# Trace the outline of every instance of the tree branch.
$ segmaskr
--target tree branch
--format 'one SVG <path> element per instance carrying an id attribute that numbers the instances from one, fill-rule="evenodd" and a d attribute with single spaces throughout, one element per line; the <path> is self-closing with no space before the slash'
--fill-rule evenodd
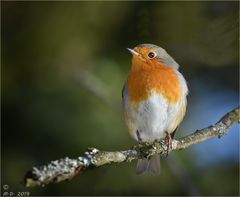
<path id="1" fill-rule="evenodd" d="M 116 151 L 112 152 L 108 151 L 101 151 L 95 148 L 90 148 L 81 156 L 75 159 L 71 159 L 67 157 L 62 159 L 53 161 L 46 165 L 38 167 L 33 167 L 30 171 L 26 173 L 24 180 L 27 187 L 34 186 L 38 186 L 47 184 L 51 183 L 55 183 L 70 179 L 79 174 L 89 169 L 98 167 L 104 165 L 114 163 L 126 162 L 130 162 L 137 159 L 144 158 L 148 158 L 155 154 L 160 154 L 158 155 L 165 156 L 175 150 L 181 150 L 186 148 L 194 144 L 196 144 L 211 138 L 217 137 L 219 138 L 226 134 L 229 130 L 231 126 L 235 124 L 240 122 L 239 107 L 237 107 L 223 117 L 215 124 L 206 128 L 197 131 L 185 137 L 172 141 L 172 148 L 168 150 L 167 142 L 165 139 L 151 143 L 139 144 L 128 150 L 122 151 Z"/>

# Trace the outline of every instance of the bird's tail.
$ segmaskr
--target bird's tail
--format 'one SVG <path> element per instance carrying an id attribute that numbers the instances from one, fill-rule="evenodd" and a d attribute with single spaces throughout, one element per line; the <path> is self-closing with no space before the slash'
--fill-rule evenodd
<path id="1" fill-rule="evenodd" d="M 145 173 L 146 171 L 150 172 L 154 175 L 159 175 L 160 173 L 160 159 L 159 155 L 155 155 L 151 157 L 149 161 L 149 159 L 139 159 L 137 163 L 136 173 L 139 175 Z"/>

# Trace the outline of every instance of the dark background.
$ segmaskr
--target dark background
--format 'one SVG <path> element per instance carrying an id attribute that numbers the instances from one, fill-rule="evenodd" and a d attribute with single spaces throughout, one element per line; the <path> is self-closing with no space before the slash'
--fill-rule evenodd
<path id="1" fill-rule="evenodd" d="M 122 117 L 121 104 L 121 89 L 129 71 L 131 54 L 125 49 L 141 43 L 153 43 L 166 49 L 180 65 L 180 70 L 187 80 L 190 91 L 186 116 L 175 138 L 183 136 L 214 123 L 226 113 L 238 105 L 239 100 L 238 73 L 239 2 L 174 2 L 169 2 L 1 2 L 1 28 L 2 86 L 1 107 L 2 111 L 1 166 L 1 185 L 7 184 L 12 192 L 28 191 L 33 195 L 239 195 L 239 128 L 236 124 L 228 134 L 221 139 L 212 139 L 179 152 L 171 154 L 167 159 L 162 159 L 161 176 L 146 175 L 142 176 L 135 175 L 136 162 L 116 164 L 89 171 L 68 182 L 48 185 L 44 187 L 26 188 L 22 185 L 25 172 L 33 166 L 40 165 L 65 156 L 76 157 L 83 153 L 87 147 L 94 147 L 105 150 L 118 150 L 127 149 L 134 144 L 128 133 Z"/>

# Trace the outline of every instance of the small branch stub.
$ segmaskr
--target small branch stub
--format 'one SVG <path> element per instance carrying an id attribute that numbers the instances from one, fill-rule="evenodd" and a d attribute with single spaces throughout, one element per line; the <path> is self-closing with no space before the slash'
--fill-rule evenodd
<path id="1" fill-rule="evenodd" d="M 155 154 L 160 154 L 158 155 L 165 156 L 172 151 L 181 150 L 193 145 L 214 137 L 221 137 L 228 133 L 230 127 L 235 124 L 240 122 L 239 107 L 235 108 L 235 109 L 228 113 L 215 124 L 206 128 L 197 131 L 187 136 L 181 138 L 177 140 L 172 140 L 172 148 L 168 151 L 168 146 L 165 139 L 151 143 L 139 144 L 128 150 L 122 151 L 116 151 L 112 152 L 108 151 L 101 151 L 95 148 L 90 148 L 81 156 L 76 159 L 71 159 L 67 157 L 62 159 L 53 161 L 46 165 L 39 167 L 33 167 L 30 171 L 26 173 L 24 180 L 25 180 L 25 186 L 29 187 L 32 186 L 40 186 L 45 185 L 51 183 L 57 183 L 62 181 L 69 180 L 88 169 L 97 167 L 108 164 L 115 163 L 126 162 L 130 162 L 137 159 L 143 158 L 148 158 Z"/>

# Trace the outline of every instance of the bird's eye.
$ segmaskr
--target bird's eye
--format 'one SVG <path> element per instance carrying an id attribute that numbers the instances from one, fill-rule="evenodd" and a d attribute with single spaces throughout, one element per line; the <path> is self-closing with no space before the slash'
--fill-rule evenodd
<path id="1" fill-rule="evenodd" d="M 148 54 L 149 59 L 150 58 L 151 59 L 155 57 L 157 55 L 155 53 L 151 52 Z"/>

